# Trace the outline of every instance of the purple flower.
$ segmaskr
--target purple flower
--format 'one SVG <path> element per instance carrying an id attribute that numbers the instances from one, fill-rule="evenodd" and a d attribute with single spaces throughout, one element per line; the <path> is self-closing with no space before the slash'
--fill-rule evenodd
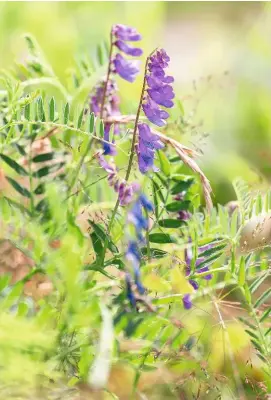
<path id="1" fill-rule="evenodd" d="M 192 303 L 190 294 L 185 294 L 182 299 L 184 307 L 188 310 L 192 308 Z"/>
<path id="2" fill-rule="evenodd" d="M 104 140 L 108 142 L 107 143 L 103 142 L 104 155 L 116 155 L 116 148 L 114 144 L 114 138 L 111 144 L 109 141 L 109 136 L 111 124 L 106 123 L 104 129 Z"/>
<path id="3" fill-rule="evenodd" d="M 185 210 L 182 210 L 178 212 L 178 216 L 177 219 L 182 221 L 186 221 L 190 220 L 191 216 L 191 213 L 190 212 Z"/>
<path id="4" fill-rule="evenodd" d="M 153 212 L 154 210 L 153 204 L 152 204 L 144 194 L 141 194 L 139 197 L 139 199 L 143 207 L 146 211 Z"/>
<path id="5" fill-rule="evenodd" d="M 105 96 L 104 113 L 104 117 L 106 118 L 120 115 L 119 104 L 119 99 L 117 95 L 117 85 L 113 80 L 109 80 L 107 87 Z M 90 99 L 90 110 L 96 115 L 94 116 L 99 116 L 101 109 L 101 104 L 103 100 L 104 87 L 105 83 L 105 79 L 97 85 L 93 94 Z M 108 143 L 103 143 L 104 155 L 116 155 L 116 150 L 113 138 L 112 144 Z M 106 122 L 104 130 L 104 140 L 109 141 L 109 132 L 112 124 Z M 119 125 L 115 123 L 114 128 L 114 134 L 119 134 Z"/>
<path id="6" fill-rule="evenodd" d="M 136 29 L 131 27 L 120 24 L 117 24 L 113 26 L 112 30 L 112 34 L 119 39 L 126 41 L 137 41 L 141 40 L 142 37 L 141 36 L 136 30 Z"/>
<path id="7" fill-rule="evenodd" d="M 150 89 L 146 90 L 152 99 L 154 101 L 159 105 L 161 105 L 168 108 L 173 107 L 174 103 L 171 99 L 173 99 L 175 95 L 174 95 L 172 87 L 169 85 L 165 85 L 158 88 Z"/>
<path id="8" fill-rule="evenodd" d="M 141 242 L 143 239 L 142 232 L 143 230 L 147 230 L 148 226 L 148 222 L 147 218 L 143 215 L 142 206 L 141 202 L 138 199 L 134 204 L 131 210 L 129 211 L 128 216 L 128 222 L 134 225 L 136 230 L 137 237 Z"/>
<path id="9" fill-rule="evenodd" d="M 141 40 L 141 36 L 134 28 L 119 24 L 113 26 L 112 30 L 112 34 L 117 40 L 112 44 L 122 52 L 128 55 L 135 57 L 141 56 L 143 52 L 142 49 L 133 47 L 126 43 L 128 41 L 136 41 Z M 139 71 L 139 60 L 126 60 L 122 55 L 118 53 L 110 62 L 112 62 L 114 66 L 114 70 L 111 72 L 117 73 L 121 77 L 129 82 L 134 82 L 135 78 Z"/>
<path id="10" fill-rule="evenodd" d="M 149 121 L 160 127 L 164 126 L 167 123 L 163 120 L 168 119 L 169 115 L 165 110 L 160 109 L 156 103 L 149 97 L 147 97 L 145 102 L 143 103 L 142 107 L 145 114 Z"/>
<path id="11" fill-rule="evenodd" d="M 196 266 L 197 272 L 205 272 L 209 271 L 209 270 L 208 266 L 202 267 L 203 268 L 198 268 L 201 263 L 204 262 L 204 257 L 201 256 L 202 253 L 207 250 L 213 247 L 213 244 L 207 244 L 207 245 L 199 247 L 198 250 L 198 257 L 195 264 Z M 193 255 L 191 246 L 190 246 L 186 248 L 185 252 L 186 272 L 186 276 L 190 277 L 191 271 L 191 264 Z M 191 308 L 192 305 L 189 294 L 186 294 L 183 299 L 184 307 L 188 309 Z M 199 286 L 198 282 L 192 279 L 189 279 L 189 282 L 192 287 L 196 290 L 200 287 Z M 208 274 L 204 276 L 203 275 L 203 279 L 208 280 L 212 279 L 212 274 Z M 191 243 L 191 238 L 190 241 Z"/>
<path id="12" fill-rule="evenodd" d="M 185 250 L 186 273 L 188 276 L 191 272 L 192 252 L 191 246 Z M 195 264 L 196 268 L 198 268 L 201 263 L 204 262 L 204 257 L 201 257 L 201 253 L 212 248 L 213 246 L 213 244 L 209 244 L 198 248 L 198 257 Z M 209 270 L 208 266 L 206 266 L 196 270 L 199 272 L 204 272 L 209 271 Z M 208 280 L 212 279 L 212 275 L 210 274 L 203 276 L 203 279 Z"/>
<path id="13" fill-rule="evenodd" d="M 130 82 L 134 82 L 136 76 L 139 72 L 139 63 L 141 63 L 137 60 L 126 60 L 121 54 L 117 54 L 113 60 L 114 68 L 115 66 L 114 72 L 121 76 L 124 79 Z"/>
<path id="14" fill-rule="evenodd" d="M 153 205 L 147 198 L 144 194 L 140 194 L 135 202 L 132 207 L 128 214 L 127 222 L 135 226 L 136 234 L 136 239 L 134 238 L 129 240 L 126 255 L 126 259 L 131 265 L 133 270 L 134 276 L 134 281 L 138 291 L 140 294 L 144 294 L 145 289 L 141 282 L 140 275 L 140 265 L 141 257 L 139 249 L 139 244 L 144 241 L 142 231 L 149 229 L 148 228 L 148 220 L 147 216 L 143 215 L 143 209 L 148 212 L 153 211 Z M 131 296 L 127 288 L 127 295 Z M 131 305 L 132 303 L 130 299 Z"/>
<path id="15" fill-rule="evenodd" d="M 174 104 L 172 100 L 175 97 L 172 86 L 170 84 L 175 80 L 170 76 L 166 76 L 164 69 L 167 67 L 170 60 L 169 56 L 166 54 L 165 50 L 161 49 L 161 50 L 156 51 L 154 55 L 150 57 L 148 65 L 148 74 L 146 75 L 146 79 L 148 87 L 147 92 L 147 96 L 145 96 L 144 101 L 142 106 L 143 110 L 149 121 L 159 126 L 164 126 L 166 122 L 164 120 L 168 118 L 169 114 L 158 106 L 162 106 L 167 108 L 171 108 Z"/>
<path id="16" fill-rule="evenodd" d="M 139 136 L 139 142 L 137 146 L 137 152 L 140 172 L 144 174 L 151 169 L 155 169 L 154 164 L 154 159 L 155 151 L 164 147 L 164 146 L 160 139 L 158 135 L 152 133 L 150 128 L 147 124 L 141 123 L 138 124 Z"/>
<path id="17" fill-rule="evenodd" d="M 108 182 L 111 187 L 113 187 L 115 192 L 118 193 L 119 201 L 120 205 L 123 206 L 127 205 L 132 202 L 135 193 L 139 191 L 140 187 L 136 182 L 129 184 L 124 180 L 121 180 L 118 175 L 118 170 L 115 164 L 110 164 L 105 160 L 104 156 L 98 153 L 96 156 L 100 165 L 108 174 Z"/>
<path id="18" fill-rule="evenodd" d="M 142 49 L 138 48 L 135 48 L 128 45 L 128 44 L 121 40 L 118 40 L 114 43 L 117 48 L 126 54 L 129 55 L 138 57 L 142 55 L 143 53 Z"/>

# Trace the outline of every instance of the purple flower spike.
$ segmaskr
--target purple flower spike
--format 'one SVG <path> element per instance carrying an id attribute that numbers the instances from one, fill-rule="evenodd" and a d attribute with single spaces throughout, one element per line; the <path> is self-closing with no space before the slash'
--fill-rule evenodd
<path id="1" fill-rule="evenodd" d="M 164 126 L 166 123 L 164 120 L 168 118 L 169 114 L 158 106 L 162 106 L 167 108 L 171 108 L 174 104 L 172 100 L 175 97 L 172 86 L 170 84 L 175 80 L 170 76 L 166 76 L 164 69 L 168 66 L 170 59 L 166 53 L 162 48 L 161 50 L 156 51 L 154 55 L 150 57 L 148 65 L 148 74 L 146 75 L 146 79 L 148 87 L 147 92 L 148 94 L 145 98 L 142 107 L 145 114 L 149 121 L 160 127 Z"/>
<path id="2" fill-rule="evenodd" d="M 188 310 L 192 308 L 192 303 L 191 299 L 190 294 L 185 294 L 182 299 L 184 307 Z"/>
<path id="3" fill-rule="evenodd" d="M 139 66 L 140 62 L 137 60 L 126 60 L 121 54 L 117 54 L 113 62 L 115 68 L 114 72 L 121 76 L 124 79 L 130 82 L 134 82 L 135 78 L 139 71 Z"/>
<path id="4" fill-rule="evenodd" d="M 143 53 L 142 49 L 138 48 L 135 48 L 130 46 L 123 41 L 122 40 L 118 40 L 115 42 L 115 46 L 120 50 L 126 54 L 129 55 L 137 57 L 141 56 Z"/>
<path id="5" fill-rule="evenodd" d="M 116 47 L 122 52 L 128 55 L 135 57 L 141 56 L 143 52 L 142 49 L 133 47 L 126 43 L 128 41 L 136 41 L 141 40 L 141 35 L 133 28 L 123 25 L 119 24 L 113 26 L 112 30 L 112 34 L 117 40 L 112 44 Z M 134 82 L 135 78 L 139 71 L 139 60 L 127 60 L 120 54 L 116 54 L 112 61 L 114 68 L 113 73 L 117 73 L 121 77 L 129 82 Z"/>
<path id="6" fill-rule="evenodd" d="M 154 159 L 155 151 L 164 147 L 164 146 L 160 139 L 158 135 L 152 133 L 150 127 L 146 124 L 142 123 L 138 125 L 139 135 L 139 142 L 137 148 L 138 159 L 140 172 L 144 174 L 151 169 L 155 169 L 154 166 Z"/>
<path id="7" fill-rule="evenodd" d="M 117 24 L 113 26 L 112 30 L 112 34 L 119 39 L 126 41 L 138 41 L 142 39 L 141 35 L 136 31 L 136 29 L 131 27 L 120 24 Z"/>

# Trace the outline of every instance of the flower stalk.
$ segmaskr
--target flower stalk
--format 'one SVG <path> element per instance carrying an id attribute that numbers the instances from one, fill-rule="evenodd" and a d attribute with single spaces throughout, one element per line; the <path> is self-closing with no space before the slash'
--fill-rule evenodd
<path id="1" fill-rule="evenodd" d="M 142 87 L 139 104 L 138 107 L 134 126 L 133 135 L 129 158 L 128 165 L 125 177 L 126 182 L 128 182 L 130 175 L 132 167 L 133 159 L 135 151 L 135 147 L 137 135 L 137 131 L 140 114 L 144 97 L 145 90 L 146 84 L 146 76 L 149 57 L 148 57 L 145 64 L 144 77 Z M 114 221 L 120 202 L 119 198 L 118 198 L 114 207 L 107 231 L 107 236 L 105 240 L 103 251 L 100 261 L 101 261 L 101 265 L 103 265 L 107 248 L 108 246 L 109 241 L 109 237 Z"/>

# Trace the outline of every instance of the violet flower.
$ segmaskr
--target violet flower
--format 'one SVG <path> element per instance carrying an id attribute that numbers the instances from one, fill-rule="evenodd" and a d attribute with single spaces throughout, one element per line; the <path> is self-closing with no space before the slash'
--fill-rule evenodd
<path id="1" fill-rule="evenodd" d="M 139 142 L 136 148 L 137 153 L 138 157 L 139 168 L 140 172 L 144 174 L 151 169 L 156 170 L 154 166 L 154 161 L 155 151 L 164 147 L 164 144 L 160 140 L 158 135 L 152 133 L 150 127 L 144 123 L 138 124 L 139 138 Z"/>
<path id="2" fill-rule="evenodd" d="M 192 303 L 190 294 L 185 294 L 182 299 L 185 309 L 191 309 L 192 307 Z"/>
<path id="3" fill-rule="evenodd" d="M 165 75 L 164 69 L 168 66 L 169 58 L 164 49 L 156 51 L 149 59 L 147 67 L 148 71 L 145 77 L 147 85 L 146 93 L 144 97 L 143 96 L 142 108 L 149 121 L 160 127 L 164 126 L 166 123 L 165 121 L 169 116 L 168 112 L 161 108 L 161 106 L 168 108 L 172 107 L 174 104 L 172 100 L 174 97 L 173 87 L 169 84 L 174 81 L 173 77 Z M 142 123 L 138 124 L 139 138 L 137 149 L 139 169 L 144 175 L 151 169 L 156 170 L 154 166 L 154 159 L 155 151 L 162 148 L 163 145 L 158 136 L 151 131 L 147 124 Z"/>
<path id="4" fill-rule="evenodd" d="M 195 264 L 198 273 L 199 272 L 204 272 L 209 271 L 209 270 L 208 266 L 203 267 L 198 269 L 198 266 L 204 261 L 204 257 L 199 256 L 203 253 L 203 252 L 213 247 L 213 244 L 207 244 L 207 245 L 199 247 L 198 250 L 198 257 Z M 187 247 L 185 251 L 186 272 L 186 276 L 190 277 L 189 276 L 191 273 L 191 265 L 193 254 L 192 256 L 192 251 L 191 247 Z M 192 307 L 188 308 L 189 303 L 190 299 L 189 294 L 186 294 L 183 298 L 183 303 L 185 308 L 188 309 Z M 196 290 L 200 287 L 199 286 L 198 282 L 192 279 L 189 279 L 189 282 L 192 287 Z M 203 279 L 208 280 L 212 279 L 212 274 L 209 274 L 202 277 Z M 192 302 L 191 305 L 192 306 Z"/>
<path id="5" fill-rule="evenodd" d="M 147 212 L 153 212 L 153 204 L 149 201 L 145 195 L 141 194 L 136 200 L 128 214 L 127 222 L 131 224 L 135 227 L 136 233 L 136 238 L 130 239 L 128 243 L 128 246 L 126 254 L 126 259 L 132 267 L 134 275 L 134 281 L 138 291 L 140 294 L 144 294 L 145 289 L 141 282 L 140 275 L 140 265 L 141 257 L 140 253 L 139 248 L 140 243 L 144 243 L 143 232 L 148 229 L 148 220 L 147 216 L 143 214 L 143 209 Z M 129 289 L 127 286 L 127 295 L 129 299 L 132 306 L 133 306 L 133 302 L 131 300 L 131 295 L 129 295 Z"/>
<path id="6" fill-rule="evenodd" d="M 135 81 L 136 77 L 139 72 L 139 61 L 137 60 L 126 60 L 121 54 L 117 54 L 113 60 L 113 64 L 115 68 L 113 72 L 117 73 L 121 77 L 126 80 L 132 83 L 133 82 Z"/>
<path id="7" fill-rule="evenodd" d="M 112 29 L 112 34 L 117 38 L 126 41 L 138 41 L 142 39 L 141 35 L 135 30 L 137 29 L 121 24 L 115 24 Z"/>
<path id="8" fill-rule="evenodd" d="M 135 57 L 141 56 L 143 52 L 142 49 L 133 47 L 126 43 L 128 41 L 137 41 L 141 40 L 141 35 L 134 28 L 119 24 L 113 26 L 112 31 L 111 31 L 113 39 L 117 39 L 111 43 L 119 50 L 125 54 L 130 56 Z M 129 82 L 134 82 L 136 77 L 139 72 L 139 68 L 140 62 L 137 60 L 128 60 L 123 57 L 119 52 L 111 61 L 114 67 L 112 72 L 117 74 L 121 77 Z"/>
<path id="9" fill-rule="evenodd" d="M 174 80 L 174 78 L 170 76 L 166 76 L 164 69 L 168 66 L 170 59 L 164 49 L 156 50 L 155 54 L 150 57 L 148 65 L 148 72 L 146 76 L 147 86 L 148 84 L 147 94 L 144 98 L 144 102 L 142 106 L 144 112 L 149 121 L 160 127 L 166 125 L 165 119 L 169 118 L 169 114 L 164 110 L 159 107 L 160 106 L 171 108 L 174 104 L 172 100 L 175 96 L 171 84 Z"/>
<path id="10" fill-rule="evenodd" d="M 106 91 L 105 98 L 106 100 L 104 106 L 104 114 L 105 118 L 121 115 L 119 108 L 119 98 L 117 94 L 118 89 L 115 81 L 111 80 L 108 81 Z M 106 83 L 105 78 L 97 85 L 93 94 L 90 99 L 90 110 L 96 115 L 94 116 L 99 116 L 101 112 L 101 107 L 103 99 L 104 87 Z M 114 135 L 119 133 L 119 125 L 115 123 L 114 127 L 112 143 L 103 143 L 104 155 L 116 155 L 116 149 L 114 143 Z M 105 123 L 104 130 L 104 140 L 109 141 L 109 136 L 110 130 L 112 123 Z"/>

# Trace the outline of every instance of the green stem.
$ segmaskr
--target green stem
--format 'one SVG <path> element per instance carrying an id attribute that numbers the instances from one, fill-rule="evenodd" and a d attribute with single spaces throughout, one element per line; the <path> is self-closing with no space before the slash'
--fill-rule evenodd
<path id="1" fill-rule="evenodd" d="M 34 197 L 33 194 L 33 184 L 32 167 L 32 142 L 31 140 L 30 147 L 29 156 L 28 160 L 29 166 L 29 184 L 30 200 L 30 204 L 31 214 L 34 215 L 35 211 Z"/>
<path id="2" fill-rule="evenodd" d="M 104 118 L 103 117 L 105 101 L 106 97 L 106 93 L 110 76 L 112 59 L 113 47 L 113 38 L 112 33 L 111 31 L 110 38 L 110 47 L 109 58 L 107 74 L 103 92 L 100 110 L 100 119 Z M 95 138 L 95 134 L 94 132 L 94 137 L 91 137 L 88 143 L 87 147 L 85 151 L 81 157 L 70 186 L 67 195 L 67 197 L 69 197 L 74 186 L 76 182 L 80 171 L 85 159 L 91 148 L 94 140 Z"/>
<path id="3" fill-rule="evenodd" d="M 130 154 L 127 171 L 125 177 L 126 182 L 128 182 L 130 175 L 132 167 L 133 160 L 137 135 L 137 131 L 139 119 L 143 101 L 146 83 L 147 65 L 148 67 L 149 56 L 146 60 L 145 68 L 144 73 L 144 77 L 141 94 L 139 104 L 137 111 L 135 122 L 131 147 Z M 112 214 L 108 227 L 107 231 L 107 235 L 105 241 L 102 255 L 100 260 L 102 266 L 104 263 L 105 256 L 109 241 L 109 237 L 114 221 L 119 205 L 120 202 L 118 198 L 114 208 Z"/>

